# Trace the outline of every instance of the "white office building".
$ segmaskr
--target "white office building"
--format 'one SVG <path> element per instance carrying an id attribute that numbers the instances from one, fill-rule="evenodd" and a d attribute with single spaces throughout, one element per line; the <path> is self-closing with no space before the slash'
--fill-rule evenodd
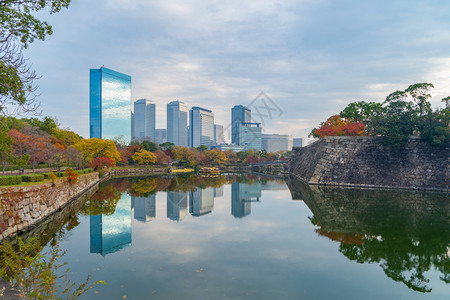
<path id="1" fill-rule="evenodd" d="M 225 144 L 224 129 L 222 125 L 219 125 L 215 124 L 214 127 L 214 144 L 216 145 Z"/>
<path id="2" fill-rule="evenodd" d="M 167 141 L 173 143 L 178 146 L 186 147 L 188 144 L 187 128 L 188 108 L 183 102 L 179 101 L 171 101 L 167 106 Z"/>
<path id="3" fill-rule="evenodd" d="M 189 147 L 197 147 L 203 145 L 207 146 L 208 148 L 214 144 L 214 115 L 211 110 L 206 109 L 199 107 L 192 107 L 189 113 L 190 117 L 189 120 Z"/>
<path id="4" fill-rule="evenodd" d="M 261 144 L 262 148 L 262 150 L 266 150 L 268 152 L 289 151 L 292 149 L 293 141 L 292 136 L 288 135 L 274 134 L 262 134 Z"/>
<path id="5" fill-rule="evenodd" d="M 141 99 L 134 102 L 133 127 L 133 133 L 132 140 L 148 140 L 155 141 L 155 104 L 151 100 L 145 99 Z"/>

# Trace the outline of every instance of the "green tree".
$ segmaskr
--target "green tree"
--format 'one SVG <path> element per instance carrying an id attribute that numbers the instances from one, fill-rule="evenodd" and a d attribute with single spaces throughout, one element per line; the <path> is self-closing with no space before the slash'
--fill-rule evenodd
<path id="1" fill-rule="evenodd" d="M 417 84 L 410 85 L 405 91 L 405 92 L 410 94 L 414 101 L 416 106 L 418 107 L 418 112 L 420 116 L 424 115 L 430 112 L 431 112 L 431 103 L 427 100 L 431 98 L 431 95 L 427 92 L 432 88 L 434 88 L 433 84 L 429 83 L 415 83 Z"/>
<path id="2" fill-rule="evenodd" d="M 38 78 L 35 72 L 30 68 L 22 54 L 22 47 L 27 48 L 35 39 L 42 40 L 53 33 L 52 27 L 45 21 L 39 20 L 35 15 L 44 10 L 48 10 L 51 14 L 59 12 L 63 8 L 67 8 L 72 0 L 0 0 L 0 114 L 9 115 L 8 107 L 12 105 L 18 105 L 24 112 L 35 111 L 38 106 L 35 101 L 36 94 L 35 93 L 37 87 L 34 84 L 34 80 Z"/>
<path id="3" fill-rule="evenodd" d="M 158 144 L 155 143 L 150 141 L 145 140 L 140 143 L 140 144 L 144 150 L 151 151 L 149 152 L 154 152 L 158 150 Z"/>
<path id="4" fill-rule="evenodd" d="M 208 150 L 208 147 L 205 145 L 201 145 L 196 148 L 199 152 L 202 152 Z"/>
<path id="5" fill-rule="evenodd" d="M 0 161 L 2 165 L 3 169 L 3 174 L 5 166 L 10 159 L 12 154 L 12 147 L 13 139 L 7 134 L 8 132 L 8 128 L 4 123 L 0 123 Z"/>
<path id="6" fill-rule="evenodd" d="M 164 151 L 168 149 L 174 149 L 175 145 L 174 143 L 169 142 L 165 142 L 159 145 L 159 146 L 162 151 Z"/>

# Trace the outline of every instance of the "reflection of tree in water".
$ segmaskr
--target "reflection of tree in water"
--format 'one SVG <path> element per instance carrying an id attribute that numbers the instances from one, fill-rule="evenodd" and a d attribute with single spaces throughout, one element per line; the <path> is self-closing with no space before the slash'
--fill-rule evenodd
<path id="1" fill-rule="evenodd" d="M 450 270 L 449 247 L 448 238 L 439 226 L 433 228 L 433 226 L 415 234 L 415 236 L 411 237 L 407 227 L 404 226 L 392 231 L 388 231 L 379 236 L 365 236 L 361 234 L 357 234 L 325 231 L 321 228 L 314 230 L 320 235 L 325 236 L 334 241 L 340 242 L 339 251 L 350 260 L 360 263 L 375 263 L 379 264 L 387 276 L 395 281 L 402 282 L 411 289 L 424 293 L 431 292 L 431 288 L 428 286 L 429 280 L 425 277 L 425 273 L 433 268 L 437 269 L 442 273 L 441 280 L 450 284 Z M 314 225 L 321 226 L 314 217 L 310 219 Z"/>
<path id="2" fill-rule="evenodd" d="M 81 209 L 81 213 L 85 215 L 98 215 L 103 214 L 108 216 L 113 215 L 118 202 L 121 198 L 122 194 L 114 185 L 112 181 L 111 183 L 100 186 L 97 192 L 85 203 Z"/>
<path id="3" fill-rule="evenodd" d="M 424 293 L 431 292 L 431 284 L 426 272 L 436 269 L 441 274 L 440 279 L 446 283 L 450 283 L 450 231 L 449 220 L 450 204 L 448 200 L 448 196 L 443 193 L 428 193 L 405 191 L 371 190 L 348 189 L 312 186 L 307 185 L 293 178 L 288 178 L 287 183 L 293 199 L 303 200 L 312 212 L 311 223 L 319 227 L 315 230 L 320 235 L 340 243 L 339 250 L 344 256 L 353 261 L 360 263 L 374 263 L 380 265 L 386 275 L 393 280 L 403 283 L 411 289 Z"/>

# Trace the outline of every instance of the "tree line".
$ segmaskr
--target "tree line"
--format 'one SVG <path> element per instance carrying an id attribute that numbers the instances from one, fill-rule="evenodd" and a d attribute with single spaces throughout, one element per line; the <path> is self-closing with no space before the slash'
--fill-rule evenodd
<path id="1" fill-rule="evenodd" d="M 373 102 L 359 101 L 351 103 L 337 115 L 333 115 L 326 121 L 321 123 L 319 128 L 314 128 L 310 134 L 311 137 L 321 138 L 327 136 L 381 136 L 385 144 L 389 145 L 400 146 L 406 143 L 406 142 L 411 135 L 419 136 L 432 145 L 442 145 L 448 141 L 450 134 L 450 96 L 441 100 L 445 107 L 441 108 L 432 109 L 430 101 L 431 96 L 429 92 L 434 86 L 430 83 L 416 83 L 401 91 L 398 90 L 388 95 L 383 102 Z"/>

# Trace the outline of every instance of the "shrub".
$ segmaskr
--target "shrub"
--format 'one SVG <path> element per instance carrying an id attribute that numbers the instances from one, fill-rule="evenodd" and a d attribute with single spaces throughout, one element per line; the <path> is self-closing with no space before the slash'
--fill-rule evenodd
<path id="1" fill-rule="evenodd" d="M 21 183 L 22 181 L 22 177 L 20 176 L 3 176 L 1 177 L 0 178 L 0 186 L 9 185 L 16 185 Z"/>
<path id="2" fill-rule="evenodd" d="M 65 171 L 66 175 L 67 173 L 69 183 L 74 184 L 77 182 L 78 178 L 78 173 L 71 168 L 67 168 Z"/>
<path id="3" fill-rule="evenodd" d="M 32 174 L 28 175 L 22 175 L 22 181 L 25 182 L 39 182 L 44 180 L 44 175 L 42 174 Z"/>
<path id="4" fill-rule="evenodd" d="M 54 187 L 57 177 L 54 173 L 49 173 L 49 177 L 52 181 L 52 184 Z"/>

